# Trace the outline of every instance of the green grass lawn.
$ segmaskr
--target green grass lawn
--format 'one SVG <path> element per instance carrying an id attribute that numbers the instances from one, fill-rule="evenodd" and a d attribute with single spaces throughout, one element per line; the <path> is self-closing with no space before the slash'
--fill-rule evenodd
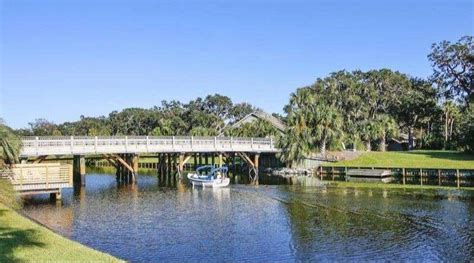
<path id="1" fill-rule="evenodd" d="M 109 255 L 92 249 L 70 240 L 59 235 L 42 226 L 41 226 L 26 218 L 0 203 L 0 262 L 69 262 L 73 261 L 90 262 L 120 262 L 120 260 Z"/>
<path id="2" fill-rule="evenodd" d="M 334 163 L 327 163 L 326 166 L 336 165 L 337 166 L 349 166 L 372 167 L 393 167 L 416 168 L 435 168 L 458 169 L 474 169 L 474 155 L 453 151 L 437 151 L 419 150 L 421 151 L 401 152 L 375 152 L 363 153 L 356 159 L 348 161 L 342 161 Z"/>

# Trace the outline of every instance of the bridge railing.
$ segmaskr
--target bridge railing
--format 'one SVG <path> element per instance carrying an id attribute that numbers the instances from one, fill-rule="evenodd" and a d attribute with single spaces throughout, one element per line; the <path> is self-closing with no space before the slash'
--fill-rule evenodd
<path id="1" fill-rule="evenodd" d="M 22 139 L 23 145 L 21 155 L 23 156 L 84 154 L 117 153 L 142 153 L 165 152 L 200 152 L 223 151 L 271 152 L 275 152 L 279 150 L 275 148 L 273 138 L 249 138 L 227 137 L 197 137 L 191 136 L 187 137 L 183 136 L 158 137 L 150 136 L 130 136 L 96 137 L 72 136 L 70 137 L 27 137 Z"/>

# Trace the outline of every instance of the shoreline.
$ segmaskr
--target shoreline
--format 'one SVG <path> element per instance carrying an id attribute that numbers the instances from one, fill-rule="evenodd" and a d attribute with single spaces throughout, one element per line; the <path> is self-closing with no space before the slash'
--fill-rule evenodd
<path id="1" fill-rule="evenodd" d="M 109 254 L 89 247 L 78 242 L 70 239 L 54 231 L 43 224 L 25 215 L 20 211 L 16 211 L 1 203 L 0 204 L 0 236 L 3 240 L 0 244 L 0 261 L 33 261 L 64 261 L 86 261 L 115 262 L 124 262 L 124 261 Z"/>

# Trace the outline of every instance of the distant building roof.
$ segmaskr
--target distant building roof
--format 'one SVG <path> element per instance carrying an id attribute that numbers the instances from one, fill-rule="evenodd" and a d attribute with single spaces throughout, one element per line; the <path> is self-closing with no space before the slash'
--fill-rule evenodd
<path id="1" fill-rule="evenodd" d="M 246 123 L 249 123 L 259 119 L 267 121 L 274 127 L 281 132 L 284 133 L 286 128 L 286 124 L 284 123 L 279 119 L 265 112 L 261 111 L 256 111 L 247 115 L 241 119 L 230 126 L 225 127 L 221 132 L 219 136 L 223 135 L 225 129 L 230 128 L 236 128 Z"/>

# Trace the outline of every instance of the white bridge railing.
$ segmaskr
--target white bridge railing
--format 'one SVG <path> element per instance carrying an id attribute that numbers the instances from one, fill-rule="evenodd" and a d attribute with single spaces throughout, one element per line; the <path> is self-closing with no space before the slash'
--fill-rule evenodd
<path id="1" fill-rule="evenodd" d="M 80 137 L 75 136 L 71 137 L 27 137 L 22 139 L 23 146 L 20 156 L 63 155 L 98 154 L 117 153 L 149 153 L 172 152 L 279 152 L 280 150 L 275 147 L 273 138 L 244 138 L 222 137 L 177 137 L 179 136 L 167 137 L 137 136 L 107 137 Z"/>

